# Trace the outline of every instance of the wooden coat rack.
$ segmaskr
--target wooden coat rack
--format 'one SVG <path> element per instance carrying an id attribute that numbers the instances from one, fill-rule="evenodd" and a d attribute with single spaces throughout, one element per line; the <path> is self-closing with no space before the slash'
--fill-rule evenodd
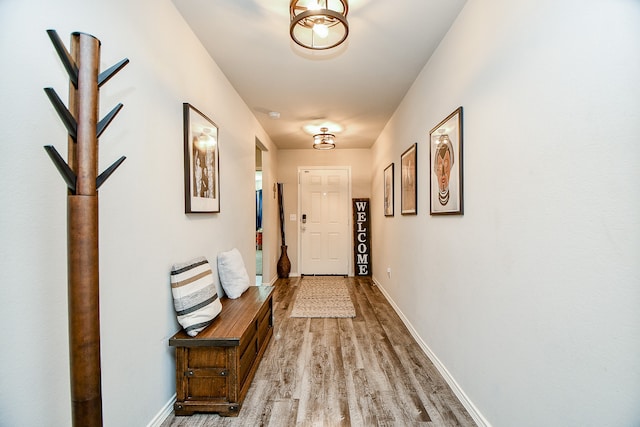
<path id="1" fill-rule="evenodd" d="M 71 54 L 66 48 L 55 30 L 46 30 L 69 76 L 69 108 L 66 107 L 52 88 L 44 89 L 68 132 L 68 163 L 64 160 L 52 145 L 44 147 L 67 185 L 68 259 L 68 286 L 70 369 L 73 426 L 102 426 L 99 297 L 98 209 L 98 189 L 126 158 L 122 157 L 98 176 L 98 139 L 124 105 L 120 104 L 98 122 L 99 88 L 125 66 L 130 60 L 125 59 L 99 74 L 100 41 L 89 34 L 74 32 L 71 37 Z"/>

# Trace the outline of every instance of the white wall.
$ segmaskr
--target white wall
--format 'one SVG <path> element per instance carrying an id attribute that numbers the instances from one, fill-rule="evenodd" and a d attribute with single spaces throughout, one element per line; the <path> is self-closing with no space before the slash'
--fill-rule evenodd
<path id="1" fill-rule="evenodd" d="M 398 165 L 401 152 L 418 140 L 419 192 L 417 217 L 373 215 L 374 276 L 423 340 L 486 419 L 494 426 L 637 426 L 640 422 L 640 219 L 640 78 L 640 2 L 628 0 L 600 1 L 478 0 L 468 2 L 438 49 L 424 69 L 374 147 L 372 213 L 382 211 L 382 169 L 392 161 Z M 464 108 L 464 216 L 429 216 L 429 130 L 461 104 Z M 399 172 L 396 166 L 396 207 L 399 202 Z M 392 267 L 391 279 L 386 275 L 386 266 Z"/>
<path id="2" fill-rule="evenodd" d="M 70 426 L 70 401 L 67 332 L 66 191 L 64 183 L 41 146 L 52 143 L 66 158 L 66 132 L 42 89 L 51 85 L 66 102 L 68 78 L 44 30 L 54 27 L 68 47 L 71 31 L 83 31 L 94 35 L 102 41 L 102 71 L 127 56 L 132 62 L 101 89 L 100 116 L 104 115 L 120 101 L 125 107 L 100 139 L 100 167 L 101 171 L 123 154 L 128 159 L 100 189 L 100 276 L 103 410 L 105 426 L 142 426 L 150 422 L 175 393 L 174 356 L 166 341 L 177 329 L 170 295 L 169 274 L 171 264 L 204 254 L 215 264 L 217 252 L 237 246 L 243 254 L 250 276 L 254 273 L 255 212 L 247 206 L 254 206 L 254 153 L 256 136 L 270 149 L 265 160 L 267 172 L 275 169 L 275 150 L 253 116 L 168 0 L 111 1 L 33 0 L 28 2 L 5 0 L 0 3 L 0 53 L 3 58 L 0 125 L 0 155 L 2 182 L 0 189 L 1 270 L 2 275 L 0 320 L 2 324 L 0 362 L 0 424 L 10 426 Z M 190 102 L 214 120 L 220 128 L 221 214 L 184 215 L 182 102 Z"/>
<path id="3" fill-rule="evenodd" d="M 345 166 L 351 168 L 351 184 L 352 198 L 371 198 L 371 180 L 372 176 L 371 165 L 371 151 L 367 149 L 337 149 L 326 151 L 304 149 L 300 150 L 278 150 L 278 166 L 277 170 L 278 182 L 284 183 L 285 231 L 285 237 L 288 248 L 287 253 L 291 263 L 291 275 L 299 275 L 298 264 L 298 243 L 299 221 L 289 221 L 290 214 L 298 214 L 298 167 Z M 280 249 L 274 254 L 276 261 L 280 254 Z M 280 242 L 279 225 L 276 239 Z"/>

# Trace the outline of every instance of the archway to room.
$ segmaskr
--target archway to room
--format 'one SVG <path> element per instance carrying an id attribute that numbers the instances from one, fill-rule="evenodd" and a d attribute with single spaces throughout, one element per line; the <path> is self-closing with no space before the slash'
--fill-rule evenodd
<path id="1" fill-rule="evenodd" d="M 256 216 L 255 228 L 256 254 L 256 274 L 255 285 L 261 285 L 263 280 L 263 211 L 263 186 L 262 182 L 263 173 L 262 169 L 263 159 L 262 160 L 264 147 L 260 141 L 256 137 L 255 159 L 255 194 Z"/>

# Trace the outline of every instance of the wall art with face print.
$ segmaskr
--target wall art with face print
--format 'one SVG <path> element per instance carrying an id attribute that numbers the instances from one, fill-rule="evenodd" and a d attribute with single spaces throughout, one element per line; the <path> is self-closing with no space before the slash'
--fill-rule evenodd
<path id="1" fill-rule="evenodd" d="M 463 144 L 462 121 L 462 107 L 461 106 L 431 130 L 429 142 L 430 146 L 430 214 L 463 214 L 463 184 L 462 151 Z"/>

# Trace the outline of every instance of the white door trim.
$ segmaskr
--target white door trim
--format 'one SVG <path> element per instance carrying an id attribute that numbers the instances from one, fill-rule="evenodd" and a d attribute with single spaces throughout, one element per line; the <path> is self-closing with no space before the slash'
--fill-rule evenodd
<path id="1" fill-rule="evenodd" d="M 351 214 L 352 204 L 352 177 L 351 166 L 298 166 L 297 175 L 297 184 L 298 189 L 297 194 L 298 195 L 297 206 L 297 261 L 298 269 L 301 276 L 303 271 L 302 260 L 302 236 L 300 231 L 301 217 L 301 172 L 305 170 L 346 170 L 348 183 L 347 184 L 349 210 Z M 354 276 L 353 255 L 352 248 L 353 244 L 352 237 L 348 240 L 350 246 L 348 252 L 348 271 L 350 276 Z M 352 215 L 349 215 L 348 220 L 348 224 L 349 230 L 352 230 Z"/>

